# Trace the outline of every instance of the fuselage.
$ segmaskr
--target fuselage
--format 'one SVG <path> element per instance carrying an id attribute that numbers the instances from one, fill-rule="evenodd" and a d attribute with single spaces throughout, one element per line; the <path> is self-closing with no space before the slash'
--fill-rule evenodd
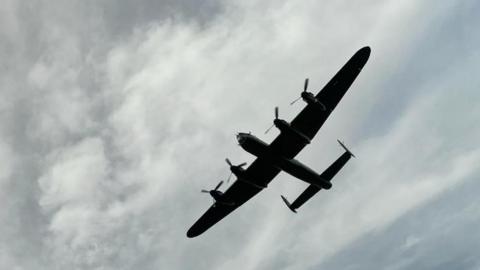
<path id="1" fill-rule="evenodd" d="M 237 133 L 237 140 L 242 148 L 253 155 L 269 163 L 273 166 L 286 172 L 289 174 L 306 182 L 317 186 L 321 188 L 327 189 L 331 188 L 331 183 L 323 178 L 313 170 L 295 159 L 291 159 L 274 152 L 270 149 L 269 145 L 250 133 Z"/>

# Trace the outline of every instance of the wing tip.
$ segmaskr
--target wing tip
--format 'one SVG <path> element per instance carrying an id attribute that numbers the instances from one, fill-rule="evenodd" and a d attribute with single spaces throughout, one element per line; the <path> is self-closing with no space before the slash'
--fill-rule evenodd
<path id="1" fill-rule="evenodd" d="M 186 236 L 189 238 L 193 238 L 201 234 L 202 233 L 200 233 L 192 227 L 193 228 L 191 228 L 187 231 Z"/>
<path id="2" fill-rule="evenodd" d="M 369 46 L 365 46 L 361 48 L 358 52 L 364 55 L 365 55 L 369 56 L 371 52 L 371 47 Z"/>

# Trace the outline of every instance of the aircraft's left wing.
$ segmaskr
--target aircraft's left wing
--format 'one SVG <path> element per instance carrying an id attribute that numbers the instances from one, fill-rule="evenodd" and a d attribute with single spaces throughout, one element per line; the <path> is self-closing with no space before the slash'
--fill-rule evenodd
<path id="1" fill-rule="evenodd" d="M 236 197 L 238 201 L 232 201 L 233 205 L 215 203 L 197 220 L 187 232 L 187 237 L 191 238 L 197 236 L 201 234 L 226 216 L 251 198 L 261 191 L 262 189 L 249 185 L 246 183 L 238 180 L 227 190 L 230 195 L 226 198 L 232 199 Z"/>
<path id="2" fill-rule="evenodd" d="M 257 158 L 246 170 L 246 174 L 253 176 L 248 178 L 255 182 L 252 184 L 239 180 L 237 180 L 225 191 L 224 195 L 225 200 L 230 202 L 233 204 L 224 204 L 216 203 L 209 208 L 192 226 L 187 232 L 187 237 L 194 237 L 201 234 L 226 216 L 240 206 L 250 199 L 262 190 L 261 186 L 266 187 L 271 180 L 281 171 L 277 168 L 275 168 L 268 164 Z"/>

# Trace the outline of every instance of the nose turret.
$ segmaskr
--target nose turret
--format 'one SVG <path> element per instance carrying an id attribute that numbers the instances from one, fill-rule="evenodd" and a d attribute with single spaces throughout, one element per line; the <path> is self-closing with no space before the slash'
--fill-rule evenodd
<path id="1" fill-rule="evenodd" d="M 255 136 L 250 133 L 245 133 L 239 132 L 236 136 L 236 138 L 241 148 L 242 148 L 248 152 L 258 157 L 266 155 L 269 151 L 269 149 L 268 144 L 267 144 Z"/>
<path id="2" fill-rule="evenodd" d="M 236 136 L 236 138 L 239 144 L 242 145 L 250 134 L 246 133 L 239 132 Z"/>

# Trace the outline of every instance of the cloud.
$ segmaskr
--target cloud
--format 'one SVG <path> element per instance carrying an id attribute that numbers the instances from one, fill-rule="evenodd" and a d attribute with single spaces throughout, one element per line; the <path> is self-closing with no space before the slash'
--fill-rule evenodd
<path id="1" fill-rule="evenodd" d="M 388 229 L 423 205 L 435 205 L 445 194 L 475 177 L 480 156 L 474 145 L 479 132 L 476 128 L 478 79 L 473 75 L 478 62 L 477 39 L 470 27 L 478 19 L 469 11 L 477 7 L 473 1 L 458 3 L 448 0 L 443 6 L 413 2 L 365 2 L 356 5 L 345 1 L 291 3 L 270 1 L 204 2 L 141 1 L 135 5 L 124 2 L 35 2 L 24 4 L 11 1 L 2 6 L 2 52 L 4 71 L 1 76 L 0 183 L 5 206 L 1 213 L 0 264 L 13 269 L 156 269 L 160 268 L 181 269 L 266 269 L 270 268 L 303 269 L 323 264 L 339 268 L 343 266 L 335 258 L 363 244 L 364 237 L 381 230 L 387 232 L 377 237 L 406 236 L 397 244 L 399 251 L 386 262 L 394 268 L 402 253 L 435 241 L 436 233 L 410 234 L 400 228 L 390 233 Z M 359 158 L 351 161 L 334 181 L 334 188 L 315 197 L 294 218 L 279 200 L 279 192 L 294 198 L 305 185 L 282 174 L 262 193 L 200 237 L 191 240 L 185 237 L 186 230 L 211 203 L 211 199 L 199 193 L 200 189 L 213 186 L 229 174 L 223 160 L 228 155 L 232 160 L 252 162 L 253 158 L 236 147 L 233 134 L 241 129 L 260 134 L 271 124 L 273 106 L 279 105 L 282 118 L 290 119 L 302 108 L 285 106 L 298 95 L 304 78 L 309 76 L 312 89 L 320 89 L 352 53 L 363 45 L 372 45 L 372 57 L 360 76 L 310 147 L 299 155 L 300 159 L 320 172 L 341 153 L 333 142 L 338 137 L 345 139 Z M 413 256 L 404 266 L 430 259 L 431 249 L 425 248 L 421 256 Z M 435 222 L 436 218 L 427 216 L 423 223 Z M 451 194 L 460 207 L 464 201 Z M 276 135 L 272 131 L 264 140 L 269 141 Z"/>
<path id="2" fill-rule="evenodd" d="M 389 269 L 408 269 L 420 267 L 426 269 L 447 269 L 451 268 L 474 269 L 480 265 L 475 252 L 478 248 L 478 240 L 476 234 L 472 233 L 478 225 L 479 221 L 478 208 L 476 204 L 475 194 L 478 189 L 478 181 L 473 177 L 459 185 L 449 189 L 439 197 L 406 214 L 387 227 L 373 231 L 365 235 L 345 249 L 314 268 L 355 269 L 366 269 L 372 267 L 383 267 Z"/>

